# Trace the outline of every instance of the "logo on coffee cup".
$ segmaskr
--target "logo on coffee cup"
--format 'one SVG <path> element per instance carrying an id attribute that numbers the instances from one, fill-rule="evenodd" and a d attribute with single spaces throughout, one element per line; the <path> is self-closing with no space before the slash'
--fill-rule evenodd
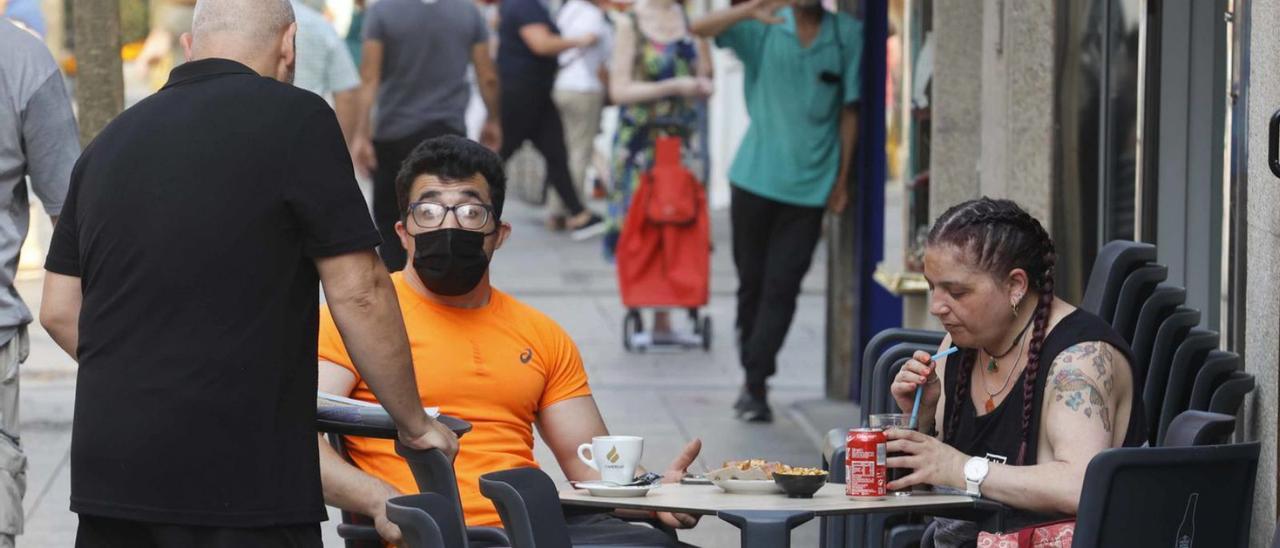
<path id="1" fill-rule="evenodd" d="M 611 463 L 616 464 L 620 457 L 615 446 L 611 448 L 609 452 L 606 455 L 607 460 Z"/>

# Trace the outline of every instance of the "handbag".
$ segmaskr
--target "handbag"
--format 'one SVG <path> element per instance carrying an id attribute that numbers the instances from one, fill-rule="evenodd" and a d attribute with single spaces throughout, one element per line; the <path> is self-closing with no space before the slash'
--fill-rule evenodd
<path id="1" fill-rule="evenodd" d="M 1071 548 L 1075 525 L 1075 519 L 1068 519 L 1031 526 L 1012 533 L 997 534 L 984 532 L 979 533 L 977 544 L 978 548 Z"/>

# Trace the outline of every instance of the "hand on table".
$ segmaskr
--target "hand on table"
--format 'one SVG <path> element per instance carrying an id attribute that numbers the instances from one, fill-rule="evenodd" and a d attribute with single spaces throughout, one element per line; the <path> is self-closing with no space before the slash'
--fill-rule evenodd
<path id="1" fill-rule="evenodd" d="M 900 453 L 906 455 L 887 458 L 886 465 L 891 468 L 911 468 L 911 473 L 903 478 L 888 484 L 889 490 L 899 490 L 922 484 L 948 486 L 960 489 L 965 487 L 963 467 L 969 456 L 964 454 L 936 438 L 913 431 L 902 429 L 890 429 L 885 432 L 888 442 L 885 448 L 888 454 Z"/>
<path id="2" fill-rule="evenodd" d="M 671 464 L 663 474 L 663 483 L 679 483 L 687 472 L 688 468 L 697 458 L 702 446 L 702 441 L 696 438 L 685 446 L 681 453 Z M 678 513 L 660 512 L 655 515 L 665 525 L 678 529 L 692 528 L 698 523 L 700 516 Z"/>

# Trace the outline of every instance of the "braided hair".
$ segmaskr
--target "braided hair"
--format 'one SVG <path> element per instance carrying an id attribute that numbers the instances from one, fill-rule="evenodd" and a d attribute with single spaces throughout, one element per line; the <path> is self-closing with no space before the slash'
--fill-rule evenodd
<path id="1" fill-rule="evenodd" d="M 1056 255 L 1054 243 L 1040 222 L 1011 200 L 982 198 L 957 204 L 939 217 L 928 235 L 926 246 L 950 245 L 965 251 L 967 257 L 973 257 L 974 266 L 1000 279 L 1020 267 L 1027 273 L 1030 286 L 1040 293 L 1032 321 L 1033 326 L 1023 386 L 1023 405 L 1021 427 L 1022 438 L 1016 464 L 1024 464 L 1029 438 L 1035 387 L 1051 305 L 1054 298 L 1054 270 Z M 958 428 L 961 405 L 968 396 L 973 369 L 977 359 L 977 349 L 966 349 L 960 356 L 955 394 L 950 403 L 950 414 L 945 433 L 948 442 L 953 441 Z"/>

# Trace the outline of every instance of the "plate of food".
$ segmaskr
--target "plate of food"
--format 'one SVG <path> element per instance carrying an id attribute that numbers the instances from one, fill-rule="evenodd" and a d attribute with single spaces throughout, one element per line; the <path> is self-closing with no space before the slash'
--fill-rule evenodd
<path id="1" fill-rule="evenodd" d="M 783 493 L 782 489 L 775 481 L 773 477 L 774 473 L 784 472 L 790 469 L 787 465 L 777 462 L 760 459 L 725 462 L 721 468 L 711 471 L 706 474 L 712 483 L 727 493 L 746 494 L 768 494 Z"/>

